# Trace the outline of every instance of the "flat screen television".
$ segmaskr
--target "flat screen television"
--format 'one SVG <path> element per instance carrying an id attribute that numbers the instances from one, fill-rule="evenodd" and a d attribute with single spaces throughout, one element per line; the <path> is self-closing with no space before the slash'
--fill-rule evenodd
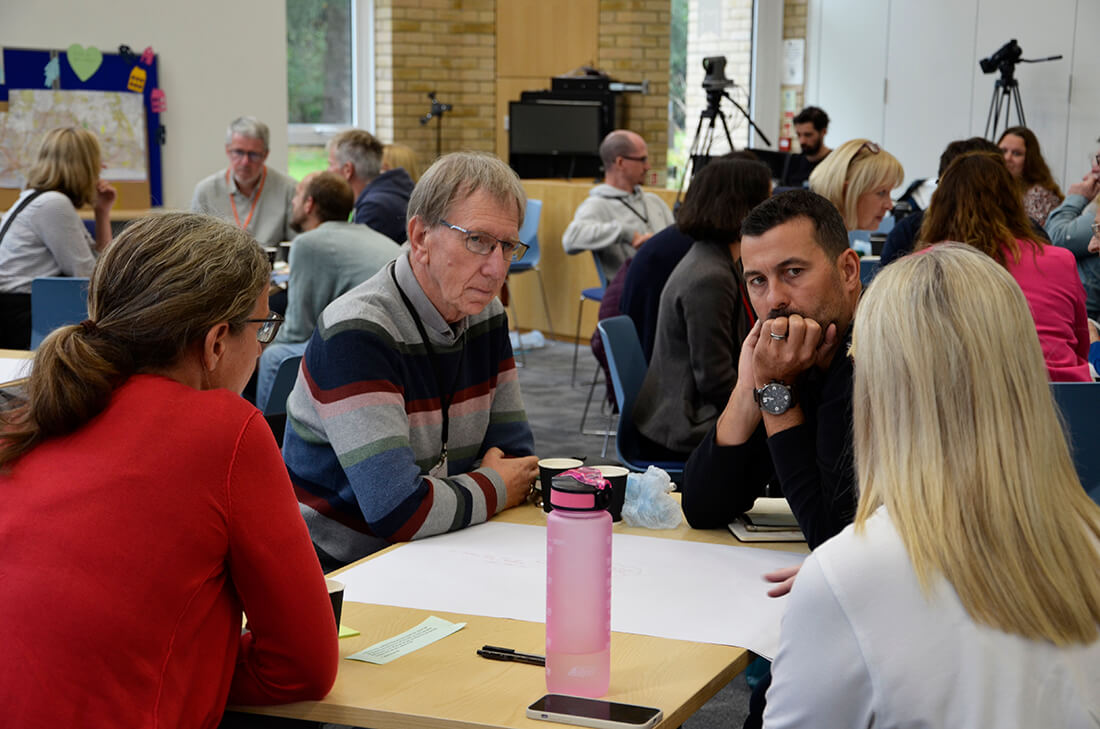
<path id="1" fill-rule="evenodd" d="M 602 136 L 601 131 L 601 107 L 598 102 L 566 101 L 543 103 L 525 103 L 512 101 L 509 108 L 509 150 L 512 155 L 597 155 Z"/>

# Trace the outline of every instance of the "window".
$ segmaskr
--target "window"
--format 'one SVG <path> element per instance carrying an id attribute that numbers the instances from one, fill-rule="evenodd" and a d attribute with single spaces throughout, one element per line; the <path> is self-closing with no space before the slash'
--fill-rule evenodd
<path id="1" fill-rule="evenodd" d="M 747 110 L 751 76 L 753 0 L 672 0 L 672 25 L 670 35 L 670 71 L 668 181 L 670 187 L 677 188 L 687 165 L 687 154 L 692 145 L 702 113 L 708 109 L 708 99 L 702 85 L 705 74 L 702 64 L 704 57 L 726 56 L 725 76 L 735 84 L 725 91 Z M 742 115 L 728 100 L 722 98 L 719 107 L 724 112 L 734 146 L 740 150 L 747 145 L 749 125 Z M 715 125 L 710 155 L 719 155 L 730 151 L 719 119 Z M 704 119 L 701 134 L 705 137 L 709 121 Z"/>
<path id="2" fill-rule="evenodd" d="M 327 166 L 327 158 L 323 145 L 332 134 L 357 123 L 356 90 L 356 0 L 286 0 L 288 105 L 289 174 L 296 179 Z"/>

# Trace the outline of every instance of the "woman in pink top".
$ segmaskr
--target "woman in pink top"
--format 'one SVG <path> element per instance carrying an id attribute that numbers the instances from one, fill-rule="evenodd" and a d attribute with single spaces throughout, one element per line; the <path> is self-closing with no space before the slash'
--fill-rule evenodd
<path id="1" fill-rule="evenodd" d="M 1036 241 L 1013 179 L 1002 158 L 992 153 L 974 152 L 958 157 L 942 175 L 920 230 L 919 239 L 924 246 L 947 240 L 964 242 L 986 253 L 1004 266 L 1021 287 L 1034 319 L 1051 381 L 1091 381 L 1087 360 L 1089 343 L 1084 290 L 1077 273 L 1074 256 L 1069 251 Z"/>

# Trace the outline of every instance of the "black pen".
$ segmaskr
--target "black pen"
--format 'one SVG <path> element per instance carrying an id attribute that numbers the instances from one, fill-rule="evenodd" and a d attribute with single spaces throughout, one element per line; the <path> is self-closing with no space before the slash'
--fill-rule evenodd
<path id="1" fill-rule="evenodd" d="M 484 645 L 481 649 L 477 650 L 478 655 L 491 660 L 510 661 L 524 663 L 534 665 L 545 666 L 545 657 L 541 655 L 518 652 L 513 649 L 488 645 Z"/>

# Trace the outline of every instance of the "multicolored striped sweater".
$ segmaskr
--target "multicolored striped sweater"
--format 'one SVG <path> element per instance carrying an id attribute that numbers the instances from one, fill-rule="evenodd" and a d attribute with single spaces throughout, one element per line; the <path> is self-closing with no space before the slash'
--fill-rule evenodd
<path id="1" fill-rule="evenodd" d="M 348 563 L 393 543 L 456 530 L 488 519 L 504 507 L 506 494 L 501 476 L 493 469 L 475 467 L 491 445 L 513 456 L 534 454 L 533 437 L 524 411 L 503 307 L 498 299 L 452 328 L 434 308 L 415 279 L 406 254 L 367 281 L 336 300 L 325 309 L 306 350 L 301 371 L 287 404 L 288 424 L 282 451 L 314 544 L 338 562 Z M 427 476 L 441 456 L 441 393 L 431 357 L 396 286 L 395 278 L 419 315 L 430 340 L 445 390 L 456 384 L 450 415 L 447 471 L 444 477 Z"/>

